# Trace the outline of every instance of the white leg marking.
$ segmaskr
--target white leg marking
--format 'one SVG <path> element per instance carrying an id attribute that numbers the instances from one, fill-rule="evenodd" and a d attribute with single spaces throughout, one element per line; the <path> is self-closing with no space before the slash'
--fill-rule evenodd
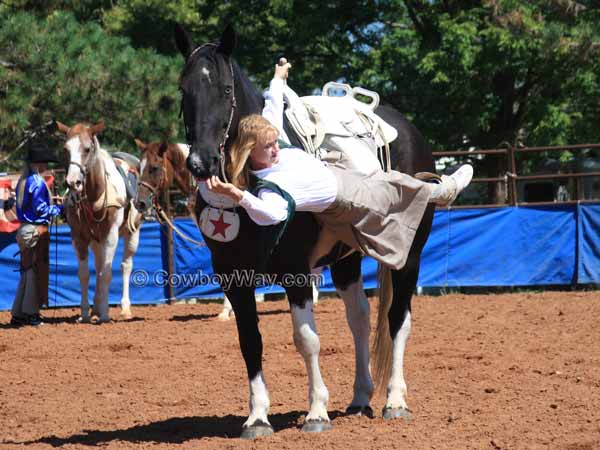
<path id="1" fill-rule="evenodd" d="M 102 244 L 94 243 L 91 245 L 94 252 L 96 272 L 96 285 L 94 299 L 95 310 L 99 312 L 99 322 L 106 322 L 110 321 L 109 312 L 109 298 L 108 298 L 110 283 L 112 279 L 112 263 L 118 242 L 118 227 L 113 225 L 106 239 Z"/>
<path id="2" fill-rule="evenodd" d="M 408 409 L 406 401 L 407 391 L 407 387 L 405 382 L 403 373 L 404 353 L 411 329 L 411 314 L 407 310 L 407 314 L 404 323 L 393 340 L 392 361 L 392 369 L 387 391 L 387 396 L 386 407 L 393 408 L 403 408 Z"/>
<path id="3" fill-rule="evenodd" d="M 140 230 L 139 228 L 132 234 L 126 234 L 124 241 L 124 250 L 123 259 L 121 264 L 121 268 L 123 283 L 123 288 L 121 302 L 121 311 L 120 316 L 124 319 L 131 319 L 132 317 L 129 290 L 130 277 L 133 265 L 132 260 L 133 256 L 137 250 L 139 242 L 139 236 Z"/>
<path id="4" fill-rule="evenodd" d="M 229 317 L 234 317 L 234 314 L 232 306 L 227 296 L 225 296 L 224 299 L 223 304 L 223 308 L 221 312 L 218 316 L 218 319 L 223 321 L 227 321 L 231 318 Z"/>
<path id="5" fill-rule="evenodd" d="M 294 332 L 293 336 L 296 347 L 299 352 L 304 358 L 307 369 L 309 381 L 309 410 L 306 420 L 322 420 L 329 421 L 327 410 L 329 395 L 321 375 L 318 358 L 320 349 L 320 341 L 316 331 L 312 301 L 307 300 L 304 309 L 292 304 L 291 309 L 292 320 Z"/>
<path id="6" fill-rule="evenodd" d="M 370 310 L 368 301 L 364 291 L 362 280 L 362 275 L 357 281 L 344 290 L 338 289 L 337 291 L 344 302 L 346 310 L 346 318 L 354 339 L 355 351 L 355 370 L 354 393 L 350 406 L 368 406 L 374 390 L 374 386 L 369 367 L 369 343 L 370 325 L 369 318 Z"/>
<path id="7" fill-rule="evenodd" d="M 250 413 L 248 418 L 243 426 L 246 427 L 254 425 L 258 421 L 264 422 L 265 424 L 269 424 L 268 419 L 268 414 L 270 403 L 268 391 L 262 370 L 249 382 L 250 388 L 250 399 L 249 403 Z"/>
<path id="8" fill-rule="evenodd" d="M 89 279 L 90 274 L 88 264 L 88 260 L 87 251 L 85 258 L 81 260 L 80 255 L 74 242 L 73 243 L 74 248 L 77 255 L 78 265 L 78 275 L 80 282 L 81 293 L 80 312 L 81 315 L 80 320 L 82 322 L 89 322 L 90 318 L 90 311 L 88 295 Z"/>

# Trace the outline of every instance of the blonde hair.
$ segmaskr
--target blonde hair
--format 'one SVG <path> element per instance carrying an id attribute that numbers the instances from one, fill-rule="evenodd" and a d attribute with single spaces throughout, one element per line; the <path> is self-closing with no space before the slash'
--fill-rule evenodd
<path id="1" fill-rule="evenodd" d="M 253 114 L 242 119 L 239 124 L 237 137 L 230 150 L 229 156 L 228 171 L 231 183 L 241 189 L 247 188 L 249 183 L 249 160 L 250 154 L 256 146 L 264 144 L 267 140 L 271 132 L 277 136 L 280 132 L 267 119 L 257 114 Z"/>

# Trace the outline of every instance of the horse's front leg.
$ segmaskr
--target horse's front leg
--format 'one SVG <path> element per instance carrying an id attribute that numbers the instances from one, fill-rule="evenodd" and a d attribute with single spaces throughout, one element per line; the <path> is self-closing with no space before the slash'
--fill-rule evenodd
<path id="1" fill-rule="evenodd" d="M 133 256 L 136 252 L 138 247 L 139 241 L 140 227 L 135 232 L 131 233 L 127 232 L 124 238 L 124 252 L 121 264 L 121 268 L 123 284 L 123 288 L 121 302 L 121 310 L 120 317 L 127 320 L 132 318 L 130 297 L 129 293 L 130 277 L 133 265 L 132 260 Z"/>
<path id="2" fill-rule="evenodd" d="M 270 404 L 269 394 L 262 369 L 262 339 L 258 326 L 258 319 L 253 287 L 238 287 L 228 290 L 224 287 L 227 296 L 230 300 L 234 310 L 240 346 L 247 370 L 250 390 L 249 410 L 249 416 L 243 427 L 241 438 L 246 439 L 252 439 L 273 434 L 273 429 L 268 420 L 268 415 Z"/>
<path id="3" fill-rule="evenodd" d="M 306 286 L 298 287 L 285 287 L 289 299 L 293 326 L 293 338 L 297 349 L 304 359 L 307 369 L 309 385 L 309 410 L 302 431 L 309 432 L 321 432 L 332 428 L 327 410 L 329 394 L 321 375 L 319 363 L 320 340 L 316 330 L 312 298 L 312 286 L 308 282 Z"/>
<path id="4" fill-rule="evenodd" d="M 374 386 L 369 367 L 369 344 L 370 324 L 369 320 L 370 310 L 368 300 L 364 291 L 361 273 L 361 262 L 362 258 L 359 253 L 355 253 L 331 266 L 332 279 L 338 294 L 343 299 L 346 310 L 346 319 L 353 336 L 355 351 L 355 373 L 353 398 L 347 409 L 347 413 L 372 417 L 373 413 L 370 402 L 374 390 Z"/>
<path id="5" fill-rule="evenodd" d="M 94 241 L 92 244 L 92 249 L 94 253 L 96 272 L 96 284 L 94 296 L 94 308 L 98 315 L 98 323 L 105 323 L 110 321 L 109 310 L 109 290 L 112 279 L 112 264 L 118 243 L 118 227 L 112 226 L 104 241 L 100 243 Z"/>
<path id="6" fill-rule="evenodd" d="M 90 321 L 90 310 L 88 294 L 89 280 L 90 273 L 88 263 L 88 243 L 74 238 L 73 237 L 72 242 L 78 261 L 78 275 L 80 283 L 81 292 L 80 313 L 79 322 L 86 323 Z"/>

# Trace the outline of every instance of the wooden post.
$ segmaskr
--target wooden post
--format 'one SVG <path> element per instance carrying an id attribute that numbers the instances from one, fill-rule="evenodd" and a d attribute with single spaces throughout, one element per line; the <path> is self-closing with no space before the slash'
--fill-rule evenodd
<path id="1" fill-rule="evenodd" d="M 173 232 L 170 227 L 166 227 L 167 229 L 167 265 L 168 277 L 170 278 L 175 271 L 174 264 L 174 255 Z M 168 188 L 163 191 L 163 199 L 164 209 L 169 219 L 173 220 L 170 198 L 170 191 Z M 175 301 L 176 299 L 174 290 L 174 286 L 170 283 L 168 283 L 168 295 L 169 297 L 168 302 L 170 303 Z"/>
<path id="2" fill-rule="evenodd" d="M 509 199 L 511 205 L 516 206 L 518 202 L 517 180 L 516 179 L 517 173 L 516 169 L 515 146 L 510 144 L 507 151 L 509 172 L 510 172 L 510 179 L 509 188 L 510 192 Z"/>

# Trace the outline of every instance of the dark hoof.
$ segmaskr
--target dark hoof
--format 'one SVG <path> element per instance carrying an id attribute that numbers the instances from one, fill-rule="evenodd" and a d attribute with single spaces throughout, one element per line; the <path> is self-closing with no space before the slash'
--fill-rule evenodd
<path id="1" fill-rule="evenodd" d="M 307 432 L 316 433 L 330 430 L 333 428 L 329 420 L 318 419 L 320 420 L 310 420 L 306 422 L 302 428 L 302 432 Z"/>
<path id="2" fill-rule="evenodd" d="M 383 419 L 388 420 L 397 419 L 402 418 L 400 419 L 411 420 L 412 417 L 410 410 L 403 408 L 392 408 L 384 407 L 382 413 Z"/>
<path id="3" fill-rule="evenodd" d="M 257 421 L 253 426 L 244 427 L 240 437 L 242 439 L 252 440 L 260 437 L 269 436 L 274 433 L 272 426 L 261 421 Z"/>
<path id="4" fill-rule="evenodd" d="M 366 405 L 368 406 L 349 406 L 346 410 L 346 414 L 348 415 L 365 416 L 371 418 L 375 417 L 374 416 L 373 410 L 370 406 Z"/>

